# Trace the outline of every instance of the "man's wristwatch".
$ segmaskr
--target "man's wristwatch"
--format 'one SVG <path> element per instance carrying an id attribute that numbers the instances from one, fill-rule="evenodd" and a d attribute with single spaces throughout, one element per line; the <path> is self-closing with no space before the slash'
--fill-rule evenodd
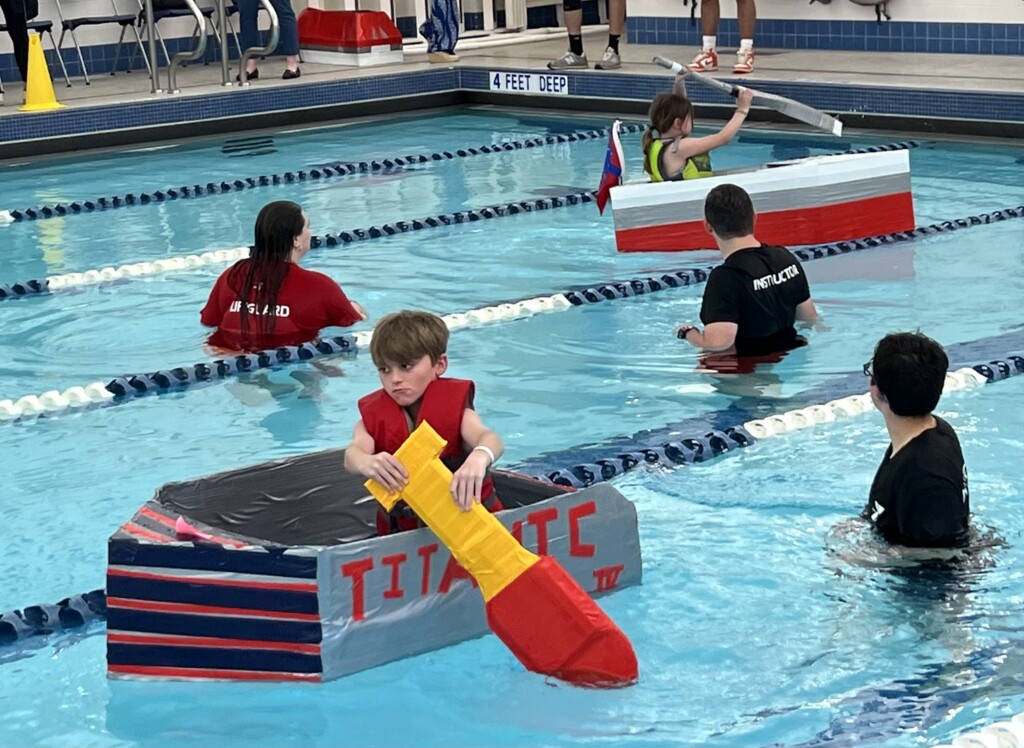
<path id="1" fill-rule="evenodd" d="M 678 339 L 686 340 L 687 336 L 690 331 L 697 330 L 698 328 L 697 326 L 688 324 L 684 324 L 677 329 L 676 335 Z"/>

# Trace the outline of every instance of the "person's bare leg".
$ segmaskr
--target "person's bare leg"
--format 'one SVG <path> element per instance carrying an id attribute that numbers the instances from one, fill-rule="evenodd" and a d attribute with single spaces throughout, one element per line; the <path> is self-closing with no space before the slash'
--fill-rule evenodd
<path id="1" fill-rule="evenodd" d="M 753 39 L 754 37 L 756 22 L 756 11 L 755 0 L 737 0 L 737 7 L 739 34 L 741 39 Z"/>
<path id="2" fill-rule="evenodd" d="M 555 70 L 582 68 L 590 67 L 583 49 L 582 36 L 582 11 L 579 0 L 563 0 L 563 8 L 565 23 L 569 44 L 569 52 L 564 56 L 549 62 L 547 68 Z"/>
<path id="3" fill-rule="evenodd" d="M 626 8 L 626 0 L 609 0 L 609 34 L 616 36 L 621 36 L 625 30 Z"/>
<path id="4" fill-rule="evenodd" d="M 720 18 L 720 5 L 719 0 L 702 0 L 701 5 L 701 22 L 702 34 L 705 36 L 716 36 Z M 753 5 L 753 0 L 747 0 L 752 7 Z M 736 0 L 742 5 L 745 0 Z"/>
<path id="5" fill-rule="evenodd" d="M 582 9 L 578 10 L 565 11 L 564 16 L 567 33 L 571 36 L 581 35 L 582 31 Z"/>

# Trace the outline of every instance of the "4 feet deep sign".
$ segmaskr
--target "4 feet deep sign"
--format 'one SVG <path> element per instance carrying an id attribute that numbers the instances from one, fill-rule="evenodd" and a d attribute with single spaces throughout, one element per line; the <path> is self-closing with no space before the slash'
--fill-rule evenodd
<path id="1" fill-rule="evenodd" d="M 513 93 L 568 96 L 568 76 L 555 74 L 537 73 L 525 73 L 509 71 L 492 71 L 488 73 L 490 90 Z"/>

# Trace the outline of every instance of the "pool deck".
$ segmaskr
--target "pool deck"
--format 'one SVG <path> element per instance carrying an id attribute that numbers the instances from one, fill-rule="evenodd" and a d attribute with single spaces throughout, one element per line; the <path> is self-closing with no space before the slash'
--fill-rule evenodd
<path id="1" fill-rule="evenodd" d="M 441 65 L 427 63 L 425 52 L 406 52 L 404 63 L 362 68 L 303 63 L 301 80 L 282 81 L 283 58 L 266 59 L 261 66 L 262 77 L 247 88 L 221 86 L 221 64 L 191 65 L 178 71 L 179 94 L 151 93 L 149 77 L 142 71 L 95 76 L 88 87 L 77 77 L 69 89 L 59 77 L 54 82 L 55 94 L 66 109 L 40 113 L 18 112 L 24 91 L 21 82 L 6 82 L 6 106 L 0 107 L 0 160 L 47 152 L 56 153 L 105 143 L 88 138 L 95 133 L 150 129 L 133 141 L 183 137 L 191 125 L 197 134 L 223 131 L 283 124 L 266 116 L 291 110 L 293 124 L 311 124 L 383 111 L 467 103 L 494 103 L 641 115 L 655 92 L 666 88 L 671 75 L 650 63 L 655 54 L 686 62 L 696 52 L 693 47 L 622 45 L 623 67 L 617 71 L 569 71 L 569 97 L 531 96 L 488 92 L 488 70 L 546 71 L 546 62 L 565 51 L 565 37 L 559 32 L 539 41 L 460 51 L 461 62 Z M 839 115 L 850 126 L 998 137 L 1020 137 L 1024 132 L 1024 66 L 1016 56 L 759 49 L 755 72 L 741 80 Z M 710 106 L 705 116 L 724 115 L 728 100 L 690 84 L 692 98 Z M 593 63 L 603 46 L 604 32 L 593 28 L 584 39 Z M 734 78 L 725 64 L 716 77 Z M 732 59 L 731 50 L 724 49 L 723 64 Z M 146 108 L 154 111 L 150 119 L 140 115 Z M 168 85 L 165 68 L 160 83 Z M 238 69 L 232 60 L 231 78 Z"/>

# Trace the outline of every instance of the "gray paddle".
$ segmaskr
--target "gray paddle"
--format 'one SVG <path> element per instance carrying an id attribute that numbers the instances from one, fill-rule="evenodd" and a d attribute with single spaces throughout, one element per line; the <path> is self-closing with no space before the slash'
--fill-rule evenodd
<path id="1" fill-rule="evenodd" d="M 791 118 L 838 137 L 842 135 L 843 125 L 838 119 L 802 103 L 774 94 L 754 91 L 753 103 L 775 110 Z M 730 83 L 713 78 L 707 75 L 689 70 L 679 63 L 657 55 L 653 60 L 654 63 L 678 74 L 682 72 L 704 84 L 734 96 L 738 96 L 738 87 Z"/>

